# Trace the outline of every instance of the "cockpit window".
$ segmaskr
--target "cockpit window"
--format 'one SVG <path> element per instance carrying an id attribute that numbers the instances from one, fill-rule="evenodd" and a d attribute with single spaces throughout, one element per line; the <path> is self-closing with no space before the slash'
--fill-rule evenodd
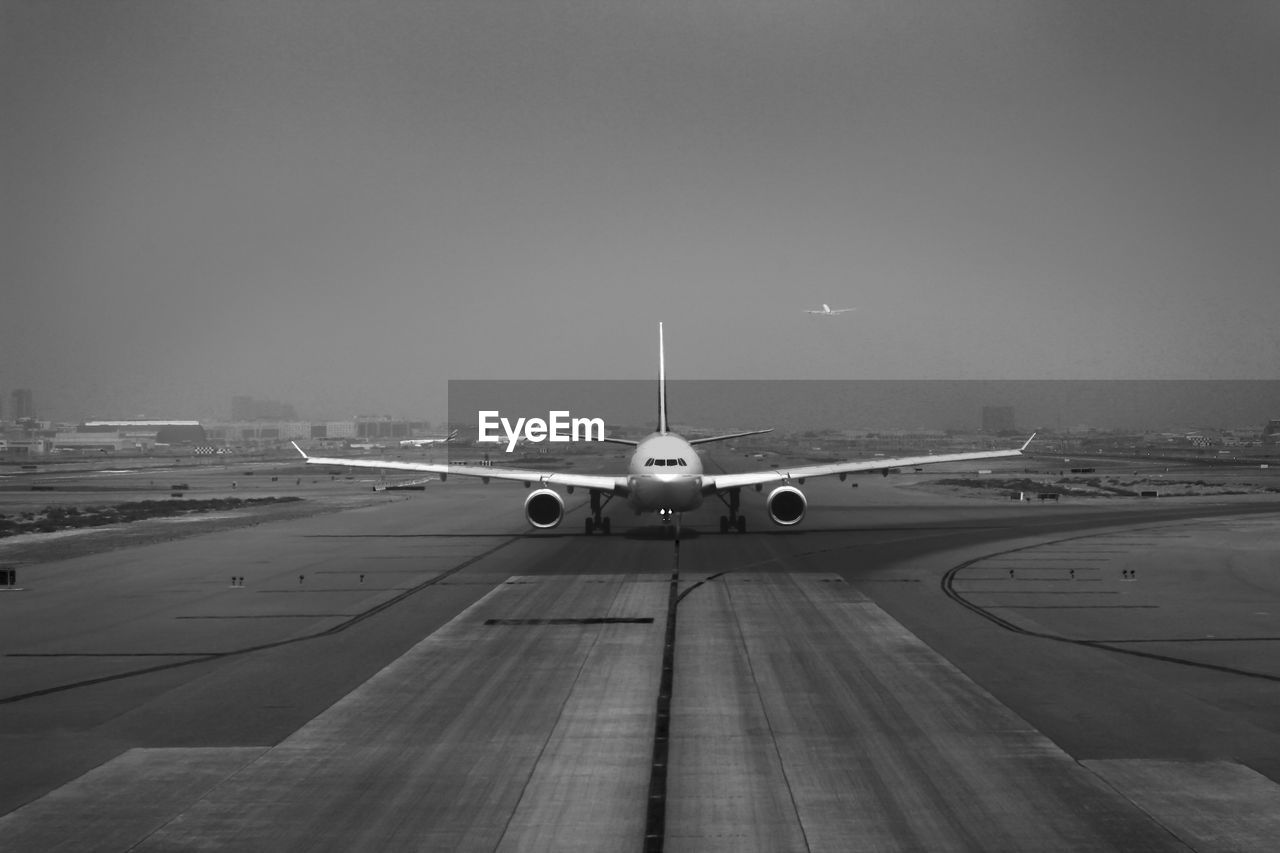
<path id="1" fill-rule="evenodd" d="M 648 458 L 644 464 L 644 467 L 651 467 L 655 466 L 666 467 L 687 467 L 687 463 L 685 459 L 681 458 Z"/>

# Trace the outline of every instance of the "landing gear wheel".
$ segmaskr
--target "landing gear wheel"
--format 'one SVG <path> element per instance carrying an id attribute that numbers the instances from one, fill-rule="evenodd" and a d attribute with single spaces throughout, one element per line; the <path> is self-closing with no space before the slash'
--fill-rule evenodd
<path id="1" fill-rule="evenodd" d="M 722 515 L 719 519 L 719 530 L 721 534 L 725 534 L 729 532 L 730 523 L 727 516 Z"/>
<path id="2" fill-rule="evenodd" d="M 612 495 L 607 496 L 602 503 L 601 494 L 598 489 L 591 489 L 589 493 L 590 499 L 590 515 L 586 520 L 586 532 L 589 536 L 596 529 L 608 536 L 611 532 L 610 519 L 602 517 L 602 508 L 612 499 Z"/>
<path id="3" fill-rule="evenodd" d="M 744 516 L 738 516 L 736 520 L 736 529 L 738 533 L 746 533 L 746 520 Z"/>

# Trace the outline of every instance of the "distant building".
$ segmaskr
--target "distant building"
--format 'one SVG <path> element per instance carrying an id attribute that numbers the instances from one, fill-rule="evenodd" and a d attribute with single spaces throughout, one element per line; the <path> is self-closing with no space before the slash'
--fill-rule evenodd
<path id="1" fill-rule="evenodd" d="M 237 444 L 245 442 L 276 442 L 311 437 L 311 424 L 307 422 L 289 421 L 238 421 L 236 422 L 216 422 L 205 425 L 206 433 L 210 441 Z"/>
<path id="2" fill-rule="evenodd" d="M 31 389 L 14 389 L 11 394 L 11 417 L 13 421 L 36 418 L 35 411 L 33 393 Z"/>
<path id="3" fill-rule="evenodd" d="M 359 438 L 355 421 L 331 421 L 325 423 L 325 438 Z"/>
<path id="4" fill-rule="evenodd" d="M 1264 444 L 1280 444 L 1280 419 L 1271 419 L 1261 432 L 1261 442 Z"/>
<path id="5" fill-rule="evenodd" d="M 149 449 L 157 445 L 163 446 L 204 444 L 207 440 L 206 433 L 199 421 L 185 420 L 91 420 L 83 422 L 73 431 L 59 431 L 55 437 L 55 446 L 67 450 L 92 448 L 122 450 L 127 449 Z"/>
<path id="6" fill-rule="evenodd" d="M 1014 408 L 1010 406 L 983 406 L 982 411 L 982 431 L 991 434 L 1002 434 L 1016 432 Z"/>
<path id="7" fill-rule="evenodd" d="M 57 452 L 114 451 L 147 451 L 157 444 L 156 438 L 161 429 L 178 422 L 141 420 L 87 420 L 76 426 L 63 425 L 54 431 L 52 446 Z"/>

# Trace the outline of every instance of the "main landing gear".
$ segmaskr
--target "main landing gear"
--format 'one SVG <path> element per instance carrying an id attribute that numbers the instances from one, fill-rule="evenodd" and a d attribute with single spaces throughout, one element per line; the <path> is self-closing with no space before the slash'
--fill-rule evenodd
<path id="1" fill-rule="evenodd" d="M 599 530 L 605 535 L 611 535 L 611 525 L 610 518 L 601 516 L 603 507 L 612 498 L 612 494 L 602 503 L 600 499 L 600 494 L 598 490 L 592 489 L 589 493 L 591 514 L 585 520 L 585 535 L 591 535 L 594 531 Z"/>
<path id="2" fill-rule="evenodd" d="M 735 488 L 727 490 L 728 501 L 723 494 L 716 494 L 728 508 L 729 512 L 727 516 L 722 515 L 719 520 L 719 529 L 722 534 L 727 533 L 732 529 L 740 533 L 746 533 L 746 522 L 745 517 L 739 514 L 739 488 Z"/>

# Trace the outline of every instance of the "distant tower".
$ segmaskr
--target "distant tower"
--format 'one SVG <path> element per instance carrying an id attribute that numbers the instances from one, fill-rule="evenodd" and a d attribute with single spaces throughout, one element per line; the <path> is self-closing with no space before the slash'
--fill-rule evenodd
<path id="1" fill-rule="evenodd" d="M 17 421 L 23 419 L 35 419 L 35 410 L 33 398 L 33 393 L 31 389 L 14 389 L 11 394 L 12 420 Z"/>
<path id="2" fill-rule="evenodd" d="M 1271 419 L 1261 432 L 1261 440 L 1263 444 L 1280 444 L 1280 419 Z"/>
<path id="3" fill-rule="evenodd" d="M 982 410 L 982 432 L 993 434 L 1012 433 L 1016 431 L 1014 412 L 1014 408 L 1010 406 L 984 406 Z"/>

